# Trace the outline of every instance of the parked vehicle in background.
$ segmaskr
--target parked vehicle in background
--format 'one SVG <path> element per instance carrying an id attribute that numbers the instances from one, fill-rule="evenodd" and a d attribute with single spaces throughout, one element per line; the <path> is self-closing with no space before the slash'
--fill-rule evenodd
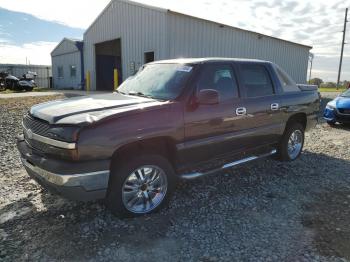
<path id="1" fill-rule="evenodd" d="M 19 79 L 18 85 L 23 91 L 23 89 L 27 91 L 32 91 L 33 89 L 33 88 L 37 87 L 35 80 L 36 76 L 37 78 L 37 74 L 36 72 L 32 72 L 28 71 L 27 73 L 22 76 L 23 77 Z"/>
<path id="2" fill-rule="evenodd" d="M 4 72 L 0 72 L 0 91 L 4 91 L 6 88 L 5 83 L 5 79 L 7 75 L 8 74 Z"/>
<path id="3" fill-rule="evenodd" d="M 332 126 L 336 124 L 337 122 L 343 124 L 349 124 L 350 122 L 350 89 L 348 89 L 343 93 L 341 94 L 333 100 L 327 103 L 325 110 L 324 108 L 324 113 L 323 115 L 328 124 Z"/>
<path id="4" fill-rule="evenodd" d="M 193 179 L 260 158 L 275 155 L 282 161 L 292 161 L 298 158 L 301 153 L 304 142 L 304 132 L 316 125 L 320 102 L 320 97 L 316 86 L 298 85 L 280 68 L 271 62 L 255 60 L 204 58 L 205 59 L 183 59 L 154 62 L 143 66 L 135 76 L 125 81 L 115 93 L 62 100 L 33 106 L 23 120 L 23 135 L 18 136 L 18 148 L 21 154 L 23 164 L 29 175 L 44 186 L 69 198 L 82 200 L 105 199 L 108 206 L 115 215 L 134 216 L 150 213 L 159 209 L 168 201 L 177 179 Z"/>
<path id="5" fill-rule="evenodd" d="M 34 72 L 28 72 L 21 77 L 20 79 L 12 75 L 7 72 L 1 72 L 0 75 L 0 86 L 1 90 L 10 89 L 10 90 L 19 91 L 25 90 L 26 91 L 31 91 L 37 86 L 35 82 L 35 77 L 38 75 Z"/>

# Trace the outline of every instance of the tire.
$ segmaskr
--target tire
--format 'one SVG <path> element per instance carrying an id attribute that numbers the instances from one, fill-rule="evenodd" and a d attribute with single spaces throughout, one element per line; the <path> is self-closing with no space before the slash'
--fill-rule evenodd
<path id="1" fill-rule="evenodd" d="M 327 121 L 327 124 L 330 126 L 335 126 L 336 122 L 334 121 Z"/>
<path id="2" fill-rule="evenodd" d="M 25 91 L 29 92 L 33 90 L 33 87 L 25 87 Z"/>
<path id="3" fill-rule="evenodd" d="M 299 157 L 302 151 L 304 143 L 304 133 L 305 133 L 303 125 L 297 122 L 288 125 L 285 131 L 278 147 L 277 154 L 279 160 L 284 161 L 293 161 Z M 294 134 L 296 139 L 292 143 L 291 138 L 293 141 L 292 135 Z"/>
<path id="4" fill-rule="evenodd" d="M 119 159 L 111 171 L 111 175 L 108 188 L 106 200 L 106 204 L 113 214 L 119 217 L 134 217 L 156 212 L 166 205 L 170 198 L 176 184 L 176 176 L 173 168 L 167 159 L 159 155 L 151 154 L 145 154 L 128 158 Z"/>

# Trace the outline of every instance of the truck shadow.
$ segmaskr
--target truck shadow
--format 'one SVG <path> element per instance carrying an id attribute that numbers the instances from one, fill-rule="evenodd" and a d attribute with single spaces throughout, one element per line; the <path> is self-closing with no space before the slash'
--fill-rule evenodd
<path id="1" fill-rule="evenodd" d="M 201 244 L 201 240 L 194 240 L 196 235 L 205 234 L 213 234 L 218 231 L 227 236 L 234 234 L 241 235 L 259 234 L 263 237 L 266 224 L 278 233 L 286 235 L 300 242 L 306 231 L 312 231 L 312 247 L 323 256 L 335 256 L 350 259 L 349 247 L 350 243 L 350 173 L 345 174 L 343 170 L 350 170 L 350 161 L 335 158 L 327 155 L 304 152 L 299 160 L 289 163 L 281 163 L 271 159 L 259 161 L 234 169 L 193 181 L 180 183 L 168 208 L 156 214 L 132 219 L 119 219 L 110 214 L 101 203 L 79 203 L 61 199 L 45 191 L 35 198 L 26 198 L 19 200 L 0 209 L 0 258 L 11 260 L 80 260 L 112 257 L 116 260 L 133 261 L 144 258 L 174 260 L 185 246 L 191 245 L 191 255 L 196 261 L 202 257 L 196 246 Z M 296 225 L 302 225 L 303 229 L 300 233 L 289 229 L 290 225 L 281 228 L 280 221 L 290 221 L 291 217 Z M 206 225 L 207 217 L 215 217 L 214 224 Z M 250 221 L 255 225 L 247 226 L 236 221 Z M 247 245 L 239 252 L 253 252 Z M 241 239 L 237 239 L 231 246 L 240 245 Z M 301 255 L 296 247 L 294 259 Z M 39 210 L 37 203 L 41 201 L 42 205 Z M 317 163 L 327 163 L 326 167 Z M 271 238 L 270 243 L 278 240 Z M 278 245 L 286 245 L 281 243 L 274 243 Z"/>

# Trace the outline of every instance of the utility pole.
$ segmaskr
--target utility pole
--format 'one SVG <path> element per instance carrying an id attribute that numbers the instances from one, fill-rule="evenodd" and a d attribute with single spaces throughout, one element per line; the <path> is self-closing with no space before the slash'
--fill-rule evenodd
<path id="1" fill-rule="evenodd" d="M 347 21 L 348 23 L 347 18 L 348 8 L 346 8 L 345 12 L 344 27 L 343 32 L 343 36 L 341 50 L 340 61 L 338 74 L 337 83 L 337 90 L 339 89 L 339 85 L 341 72 L 343 56 L 344 47 L 345 43 L 346 27 Z"/>
<path id="2" fill-rule="evenodd" d="M 310 66 L 309 77 L 309 84 L 311 83 L 310 80 L 311 82 L 311 78 L 312 68 L 313 64 L 314 54 L 310 52 L 309 55 Z"/>

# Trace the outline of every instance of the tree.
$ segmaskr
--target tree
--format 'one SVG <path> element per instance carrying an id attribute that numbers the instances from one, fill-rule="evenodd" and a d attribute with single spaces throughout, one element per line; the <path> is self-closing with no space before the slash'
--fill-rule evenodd
<path id="1" fill-rule="evenodd" d="M 316 85 L 319 87 L 323 82 L 323 80 L 319 78 L 314 78 L 310 80 L 309 82 L 311 83 L 309 84 Z"/>
<path id="2" fill-rule="evenodd" d="M 350 82 L 346 80 L 344 80 L 341 84 L 341 86 L 345 87 L 343 88 L 348 88 L 349 84 L 350 84 Z"/>
<path id="3" fill-rule="evenodd" d="M 336 83 L 332 82 L 327 82 L 322 84 L 321 83 L 321 87 L 328 88 L 336 88 Z"/>

